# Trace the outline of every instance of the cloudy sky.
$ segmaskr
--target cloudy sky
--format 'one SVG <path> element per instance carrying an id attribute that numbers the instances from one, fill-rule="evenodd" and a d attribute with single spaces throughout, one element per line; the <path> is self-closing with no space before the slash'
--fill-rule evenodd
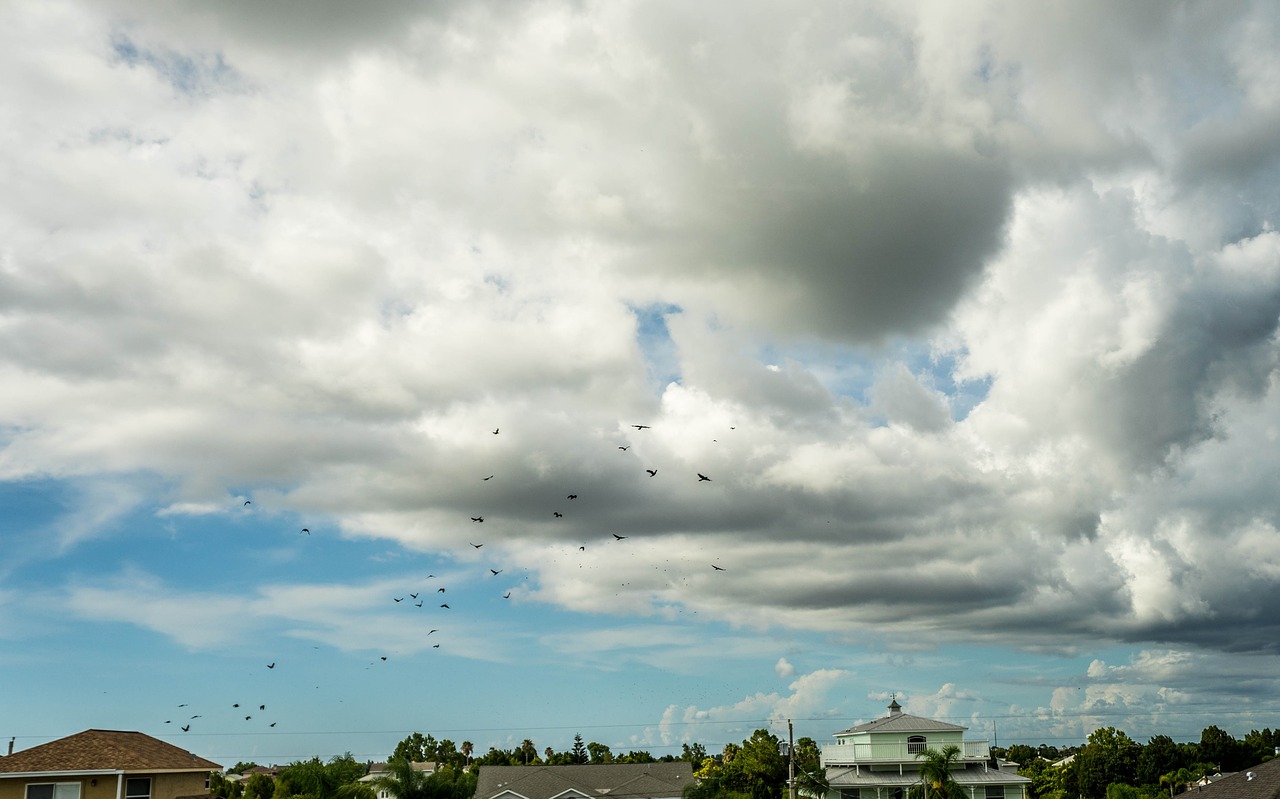
<path id="1" fill-rule="evenodd" d="M 568 748 L 573 736 L 662 755 L 694 740 L 714 751 L 762 726 L 818 738 L 881 713 L 894 692 L 909 712 L 967 724 L 972 738 L 1070 745 L 1100 725 L 1194 740 L 1211 723 L 1237 734 L 1280 723 L 1280 370 L 1280 92 L 1280 10 L 1272 3 L 767 2 L 338 2 L 0 1 L 0 588 L 0 734 L 22 748 L 91 727 L 144 730 L 221 762 L 280 762 L 344 752 L 378 760 L 413 730 L 477 745 Z"/>

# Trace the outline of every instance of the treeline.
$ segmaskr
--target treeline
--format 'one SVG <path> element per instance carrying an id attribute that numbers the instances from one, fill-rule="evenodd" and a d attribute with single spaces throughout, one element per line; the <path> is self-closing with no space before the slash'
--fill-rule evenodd
<path id="1" fill-rule="evenodd" d="M 377 790 L 385 790 L 397 799 L 472 799 L 478 771 L 487 765 L 524 766 L 689 761 L 697 779 L 682 799 L 782 799 L 786 791 L 788 763 L 777 736 L 762 728 L 740 744 L 727 743 L 719 754 L 711 754 L 699 743 L 682 743 L 681 753 L 655 757 L 644 749 L 615 753 L 609 746 L 575 736 L 569 750 L 539 749 L 530 738 L 510 750 L 494 747 L 477 756 L 471 741 L 455 742 L 415 732 L 397 744 L 389 760 L 388 773 L 371 782 L 361 782 L 372 764 L 356 761 L 350 753 L 322 762 L 318 757 L 281 767 L 276 779 L 257 773 L 238 783 L 214 774 L 210 792 L 223 799 L 376 799 Z M 1204 729 L 1199 742 L 1179 743 L 1164 735 L 1153 736 L 1144 746 L 1113 726 L 1095 730 L 1081 747 L 1062 747 L 1017 745 L 990 750 L 993 757 L 1019 762 L 1019 773 L 1032 780 L 1032 799 L 1157 799 L 1178 794 L 1202 775 L 1239 771 L 1274 757 L 1280 742 L 1280 730 L 1253 730 L 1240 741 L 1214 725 Z M 820 747 L 811 737 L 797 739 L 792 756 L 796 789 L 801 796 L 819 799 L 829 792 L 820 760 Z M 434 762 L 437 768 L 431 775 L 413 769 L 411 763 Z M 239 763 L 230 770 L 241 775 L 257 764 Z"/>
<path id="2" fill-rule="evenodd" d="M 414 770 L 407 760 L 391 760 L 388 773 L 368 782 L 360 781 L 370 773 L 371 764 L 358 761 L 349 753 L 331 758 L 327 763 L 316 757 L 306 761 L 297 761 L 280 768 L 275 779 L 263 773 L 254 773 L 245 780 L 234 781 L 216 773 L 211 777 L 210 793 L 222 799 L 376 799 L 378 790 L 385 789 L 398 799 L 472 799 L 476 784 L 475 774 L 445 765 L 430 774 Z M 240 774 L 258 766 L 254 763 L 241 762 L 231 769 L 231 773 Z"/>
<path id="3" fill-rule="evenodd" d="M 706 750 L 699 744 L 684 744 L 680 756 L 669 754 L 657 758 L 644 749 L 615 754 L 609 746 L 596 742 L 586 742 L 577 734 L 570 749 L 558 752 L 549 747 L 540 751 L 532 739 L 524 739 L 519 746 L 509 749 L 493 747 L 483 754 L 475 755 L 471 742 L 465 740 L 459 748 L 449 739 L 436 740 L 431 734 L 425 736 L 416 732 L 398 744 L 390 759 L 404 759 L 414 762 L 428 761 L 455 768 L 476 767 L 487 765 L 553 765 L 668 762 L 684 760 L 698 765 L 706 755 Z"/>
<path id="4" fill-rule="evenodd" d="M 1052 747 L 1016 745 L 1003 749 L 993 748 L 992 754 L 1021 764 L 1017 773 L 1032 779 L 1033 795 L 1037 799 L 1155 799 L 1177 795 L 1203 776 L 1240 771 L 1274 757 L 1280 742 L 1280 730 L 1254 730 L 1239 741 L 1216 725 L 1203 729 L 1199 742 L 1178 743 L 1165 735 L 1154 736 L 1144 746 L 1114 727 L 1100 728 L 1092 732 L 1083 746 L 1059 750 Z M 1071 761 L 1059 765 L 1052 764 L 1072 755 Z"/>

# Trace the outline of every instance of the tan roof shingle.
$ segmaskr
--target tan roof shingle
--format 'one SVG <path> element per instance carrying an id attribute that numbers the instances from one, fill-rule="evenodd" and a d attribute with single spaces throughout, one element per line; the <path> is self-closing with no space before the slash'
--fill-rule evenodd
<path id="1" fill-rule="evenodd" d="M 57 771 L 117 770 L 128 771 L 208 771 L 221 769 L 220 765 L 173 745 L 139 732 L 91 729 L 24 750 L 0 758 L 0 774 Z"/>

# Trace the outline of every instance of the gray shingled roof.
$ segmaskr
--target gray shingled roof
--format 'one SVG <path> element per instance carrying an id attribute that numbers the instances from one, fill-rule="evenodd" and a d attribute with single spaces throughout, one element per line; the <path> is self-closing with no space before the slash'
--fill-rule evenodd
<path id="1" fill-rule="evenodd" d="M 33 773 L 55 771 L 121 770 L 126 771 L 209 771 L 222 769 L 220 765 L 173 745 L 139 732 L 91 729 L 24 750 L 0 758 L 0 774 Z"/>
<path id="2" fill-rule="evenodd" d="M 1223 778 L 1206 786 L 1191 789 L 1186 795 L 1198 799 L 1230 798 L 1235 799 L 1280 799 L 1280 758 L 1276 758 Z"/>
<path id="3" fill-rule="evenodd" d="M 920 717 L 905 713 L 895 713 L 888 716 L 860 724 L 845 730 L 835 733 L 836 737 L 865 732 L 917 732 L 940 731 L 963 731 L 967 729 L 963 726 Z"/>
<path id="4" fill-rule="evenodd" d="M 692 765 L 686 761 L 639 764 L 614 764 L 547 766 L 499 766 L 487 765 L 480 767 L 474 799 L 490 799 L 508 791 L 530 799 L 551 799 L 570 790 L 589 796 L 623 797 L 627 799 L 649 799 L 659 797 L 679 797 L 685 787 L 693 782 Z"/>

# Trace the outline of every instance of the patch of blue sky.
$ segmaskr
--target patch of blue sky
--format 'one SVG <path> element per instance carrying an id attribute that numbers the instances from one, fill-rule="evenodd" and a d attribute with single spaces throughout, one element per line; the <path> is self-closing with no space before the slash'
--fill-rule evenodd
<path id="1" fill-rule="evenodd" d="M 753 357 L 767 367 L 777 366 L 782 367 L 789 363 L 795 363 L 812 375 L 835 396 L 853 400 L 865 404 L 867 392 L 874 380 L 876 360 L 873 355 L 865 351 L 841 345 L 816 342 L 789 346 L 766 344 L 757 349 Z"/>
<path id="2" fill-rule="evenodd" d="M 945 394 L 953 421 L 962 421 L 988 395 L 992 382 L 990 378 L 974 380 L 958 380 L 955 371 L 964 353 L 950 351 L 941 352 L 931 347 L 912 342 L 904 344 L 897 350 L 896 357 L 927 387 Z"/>
<path id="3" fill-rule="evenodd" d="M 914 341 L 900 341 L 885 348 L 869 350 L 828 343 L 811 343 L 786 347 L 771 343 L 761 347 L 753 354 L 762 364 L 781 366 L 788 362 L 796 363 L 809 372 L 834 395 L 866 406 L 869 402 L 870 392 L 879 375 L 892 364 L 901 363 L 927 387 L 938 391 L 946 396 L 953 421 L 961 421 L 986 397 L 991 384 L 989 379 L 965 381 L 956 378 L 955 371 L 962 354 L 938 351 L 929 345 Z"/>
<path id="4" fill-rule="evenodd" d="M 644 306 L 631 306 L 631 311 L 636 319 L 636 339 L 646 363 L 651 382 L 660 387 L 680 381 L 682 376 L 679 365 L 678 353 L 667 326 L 667 316 L 683 312 L 678 305 L 659 303 Z"/>
<path id="5" fill-rule="evenodd" d="M 227 63 L 221 53 L 186 55 L 166 48 L 152 49 L 141 47 L 126 35 L 118 34 L 112 37 L 111 46 L 116 60 L 131 67 L 148 67 L 183 95 L 191 96 L 211 94 L 214 89 L 237 88 L 241 82 L 239 74 Z"/>

